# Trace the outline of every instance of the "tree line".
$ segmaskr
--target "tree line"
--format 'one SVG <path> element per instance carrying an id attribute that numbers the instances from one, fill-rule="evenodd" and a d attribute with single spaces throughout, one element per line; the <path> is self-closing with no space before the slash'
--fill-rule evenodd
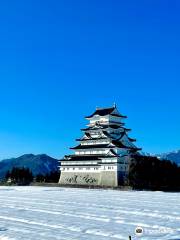
<path id="1" fill-rule="evenodd" d="M 27 185 L 31 183 L 32 182 L 36 182 L 53 183 L 57 183 L 59 179 L 59 171 L 53 171 L 48 174 L 42 175 L 44 174 L 39 174 L 35 176 L 33 175 L 31 170 L 29 168 L 21 167 L 23 168 L 13 167 L 12 170 L 8 171 L 6 174 L 5 178 L 6 182 L 8 182 L 14 184 L 23 185 Z"/>
<path id="2" fill-rule="evenodd" d="M 145 156 L 139 155 L 135 155 L 131 161 L 129 169 L 129 174 L 127 179 L 125 179 L 125 185 L 133 186 L 133 189 L 148 190 L 171 190 L 180 191 L 180 167 L 176 166 L 178 165 L 168 160 L 161 160 L 156 157 Z M 58 170 L 45 175 L 41 174 L 34 176 L 29 168 L 22 167 L 22 168 L 13 167 L 12 170 L 7 172 L 6 177 L 6 181 L 15 184 L 23 185 L 27 185 L 32 182 L 47 183 L 58 183 L 60 174 Z"/>
<path id="3" fill-rule="evenodd" d="M 140 155 L 136 155 L 131 162 L 129 170 L 129 174 L 128 179 L 130 187 L 131 186 L 135 189 L 157 190 L 180 190 L 180 167 L 177 166 L 177 164 L 172 162 L 168 160 L 161 160 L 156 157 L 144 156 Z"/>

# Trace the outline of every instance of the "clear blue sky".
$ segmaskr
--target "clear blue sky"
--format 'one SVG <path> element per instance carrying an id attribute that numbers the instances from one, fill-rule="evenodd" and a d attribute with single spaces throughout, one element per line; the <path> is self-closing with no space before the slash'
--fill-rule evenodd
<path id="1" fill-rule="evenodd" d="M 180 1 L 155 1 L 142 1 L 78 0 L 74 1 L 66 0 L 62 1 L 54 0 L 32 0 L 28 1 L 20 0 L 7 0 L 0 3 L 0 159 L 9 157 L 18 156 L 25 153 L 45 153 L 58 158 L 69 152 L 68 147 L 75 145 L 74 139 L 82 135 L 80 130 L 86 123 L 84 116 L 90 114 L 96 107 L 111 106 L 115 101 L 122 113 L 128 115 L 127 126 L 132 128 L 131 136 L 137 138 L 137 144 L 145 151 L 154 153 L 163 152 L 180 148 L 180 13 Z"/>

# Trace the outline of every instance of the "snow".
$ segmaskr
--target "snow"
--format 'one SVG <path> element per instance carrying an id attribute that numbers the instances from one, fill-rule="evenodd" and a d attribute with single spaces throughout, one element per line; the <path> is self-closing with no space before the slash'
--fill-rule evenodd
<path id="1" fill-rule="evenodd" d="M 21 239 L 36 240 L 51 240 L 114 240 L 129 240 L 128 236 L 132 235 L 132 240 L 137 239 L 147 240 L 151 239 L 162 240 L 180 240 L 180 193 L 149 192 L 107 190 L 85 189 L 45 187 L 0 187 L 0 240 L 17 240 Z M 143 228 L 143 235 L 140 237 L 135 236 L 135 229 L 138 225 Z"/>

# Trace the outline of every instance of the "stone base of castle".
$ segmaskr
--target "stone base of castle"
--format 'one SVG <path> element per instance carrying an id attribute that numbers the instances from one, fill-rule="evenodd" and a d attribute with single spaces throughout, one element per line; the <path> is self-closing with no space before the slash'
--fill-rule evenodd
<path id="1" fill-rule="evenodd" d="M 119 173 L 121 172 L 111 171 L 104 171 L 100 172 L 87 172 L 89 173 L 81 172 L 61 172 L 60 181 L 59 179 L 59 184 L 64 185 L 84 185 L 103 186 L 108 186 L 117 187 L 119 184 L 120 174 L 121 176 L 123 175 Z"/>

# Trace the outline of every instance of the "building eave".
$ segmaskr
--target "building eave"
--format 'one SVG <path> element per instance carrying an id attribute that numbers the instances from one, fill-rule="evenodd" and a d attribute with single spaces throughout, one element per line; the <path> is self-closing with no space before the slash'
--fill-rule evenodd
<path id="1" fill-rule="evenodd" d="M 113 148 L 116 147 L 109 144 L 103 144 L 89 145 L 82 145 L 80 144 L 77 146 L 69 148 L 72 150 L 85 149 L 98 149 L 109 148 Z"/>

